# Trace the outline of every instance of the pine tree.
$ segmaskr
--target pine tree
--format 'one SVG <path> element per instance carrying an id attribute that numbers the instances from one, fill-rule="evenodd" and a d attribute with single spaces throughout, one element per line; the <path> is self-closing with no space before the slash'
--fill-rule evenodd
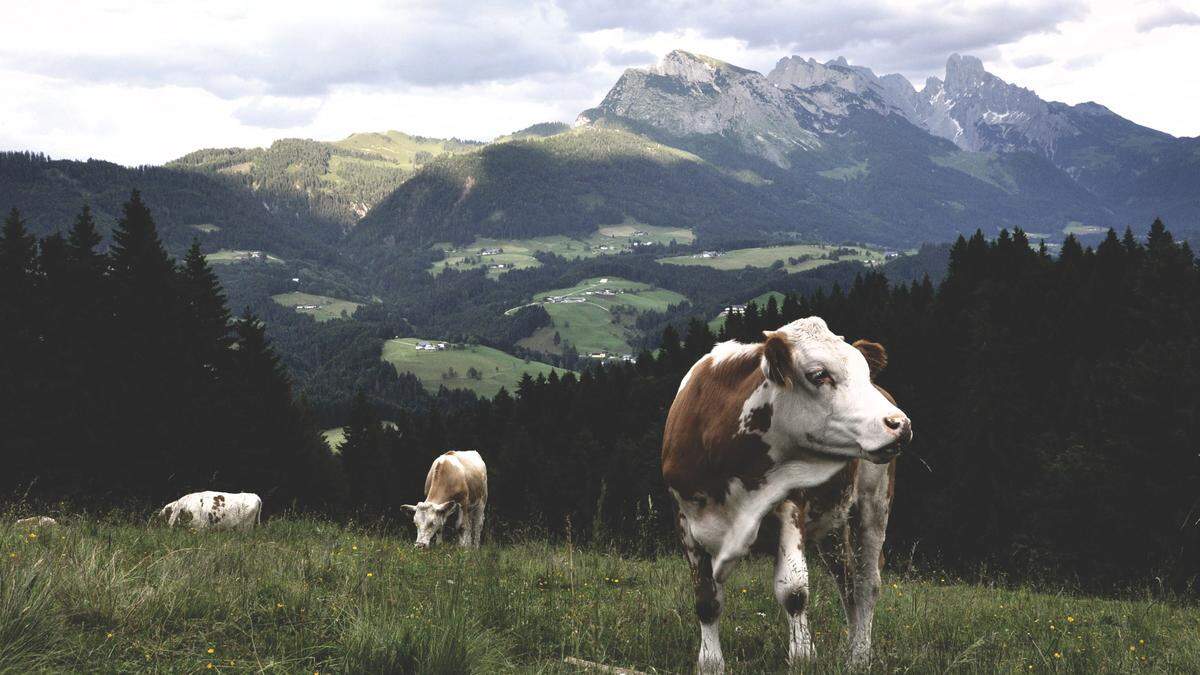
<path id="1" fill-rule="evenodd" d="M 379 420 L 363 392 L 358 392 L 351 405 L 349 421 L 344 428 L 345 439 L 338 449 L 349 487 L 349 497 L 352 504 L 360 506 L 370 513 L 377 514 L 384 510 L 387 493 L 385 483 L 389 473 L 382 445 L 382 432 Z"/>

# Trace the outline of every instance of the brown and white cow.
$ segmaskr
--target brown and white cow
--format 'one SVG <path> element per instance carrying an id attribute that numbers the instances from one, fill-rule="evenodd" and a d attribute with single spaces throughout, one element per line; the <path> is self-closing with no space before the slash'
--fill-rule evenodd
<path id="1" fill-rule="evenodd" d="M 213 491 L 203 491 L 186 495 L 164 506 L 156 516 L 170 527 L 188 527 L 194 530 L 233 530 L 248 531 L 261 523 L 262 499 L 255 493 L 232 493 Z"/>
<path id="2" fill-rule="evenodd" d="M 461 546 L 477 548 L 480 543 L 488 494 L 486 465 L 477 451 L 448 451 L 434 460 L 425 482 L 425 500 L 415 505 L 403 505 L 402 509 L 411 513 L 417 528 L 415 547 L 424 549 L 439 540 L 443 529 L 449 523 L 457 534 Z"/>
<path id="3" fill-rule="evenodd" d="M 888 362 L 883 346 L 862 340 L 852 345 L 830 331 L 822 319 L 810 316 L 768 333 L 764 344 L 721 343 L 694 365 L 682 382 L 667 419 L 662 456 L 664 480 L 677 503 L 678 525 L 692 571 L 701 636 L 699 672 L 716 674 L 724 670 L 718 627 L 723 604 L 723 585 L 736 562 L 750 551 L 765 520 L 779 525 L 774 592 L 790 619 L 789 661 L 795 664 L 815 655 L 805 612 L 808 601 L 808 573 L 804 549 L 807 541 L 817 542 L 839 584 L 850 633 L 850 664 L 855 667 L 869 663 L 872 618 L 880 582 L 881 551 L 890 507 L 895 457 L 912 436 L 910 421 L 886 392 L 874 385 L 873 377 Z"/>

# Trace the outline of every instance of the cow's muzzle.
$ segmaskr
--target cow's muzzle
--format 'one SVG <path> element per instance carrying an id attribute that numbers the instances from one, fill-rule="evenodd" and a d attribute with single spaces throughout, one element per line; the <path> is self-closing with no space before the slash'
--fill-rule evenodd
<path id="1" fill-rule="evenodd" d="M 414 544 L 415 549 L 428 549 L 431 545 L 427 542 L 423 542 L 419 541 Z"/>
<path id="2" fill-rule="evenodd" d="M 899 455 L 912 439 L 913 435 L 911 424 L 907 417 L 898 416 L 885 419 L 885 424 L 895 435 L 895 441 L 881 448 L 866 454 L 868 460 L 878 464 L 886 464 Z"/>

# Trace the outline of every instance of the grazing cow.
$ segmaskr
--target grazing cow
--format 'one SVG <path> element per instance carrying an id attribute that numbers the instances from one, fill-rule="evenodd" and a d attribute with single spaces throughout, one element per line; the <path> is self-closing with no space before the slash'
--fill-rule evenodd
<path id="1" fill-rule="evenodd" d="M 213 529 L 218 530 L 250 530 L 260 523 L 262 502 L 258 495 L 251 493 L 228 493 L 212 491 L 206 491 L 189 494 L 168 504 L 161 509 L 158 516 L 171 527 L 188 526 L 195 530 Z"/>
<path id="2" fill-rule="evenodd" d="M 699 672 L 720 674 L 724 669 L 718 626 L 723 604 L 723 585 L 737 560 L 749 553 L 765 520 L 778 534 L 774 591 L 790 620 L 789 661 L 794 665 L 815 655 L 805 613 L 808 600 L 808 574 L 804 552 L 806 541 L 817 541 L 838 583 L 849 627 L 851 667 L 861 667 L 869 663 L 871 625 L 880 582 L 881 553 L 893 490 L 894 459 L 912 436 L 910 420 L 872 379 L 888 362 L 883 346 L 861 340 L 852 346 L 830 331 L 822 319 L 810 316 L 768 333 L 764 344 L 721 343 L 694 365 L 683 380 L 667 418 L 662 455 L 664 479 L 677 504 L 677 523 L 692 571 L 701 636 Z"/>
<path id="3" fill-rule="evenodd" d="M 14 525 L 19 528 L 35 528 L 57 526 L 58 522 L 54 518 L 46 516 L 34 516 L 17 520 Z"/>
<path id="4" fill-rule="evenodd" d="M 444 527 L 450 522 L 462 547 L 479 547 L 488 493 L 486 465 L 477 451 L 449 451 L 434 460 L 425 482 L 425 500 L 415 505 L 405 505 L 401 508 L 411 513 L 417 528 L 416 548 L 425 549 L 438 540 Z"/>

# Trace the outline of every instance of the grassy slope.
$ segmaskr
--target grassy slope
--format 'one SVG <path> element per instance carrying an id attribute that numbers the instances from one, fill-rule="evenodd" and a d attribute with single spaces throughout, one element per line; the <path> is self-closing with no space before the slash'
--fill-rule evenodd
<path id="1" fill-rule="evenodd" d="M 206 534 L 68 519 L 64 528 L 43 531 L 36 539 L 13 529 L 5 516 L 0 531 L 0 672 L 206 672 L 307 672 L 579 672 L 561 664 L 565 656 L 653 672 L 689 672 L 699 643 L 689 573 L 681 556 L 672 553 L 653 561 L 537 543 L 495 546 L 468 553 L 447 545 L 419 553 L 413 549 L 408 525 L 392 537 L 313 520 L 272 520 L 256 532 Z M 923 580 L 888 572 L 876 614 L 874 672 L 1195 672 L 1200 666 L 1200 613 L 1195 606 L 1147 599 L 1124 601 L 979 586 L 937 578 Z M 786 623 L 771 591 L 771 561 L 755 559 L 740 564 L 726 585 L 727 606 L 721 625 L 725 655 L 732 672 L 785 672 Z M 842 672 L 840 661 L 846 647 L 840 608 L 829 576 L 814 569 L 810 619 L 819 658 L 807 672 Z"/>
<path id="2" fill-rule="evenodd" d="M 619 353 L 633 353 L 629 341 L 633 331 L 630 327 L 632 316 L 627 313 L 619 323 L 614 323 L 612 309 L 618 307 L 639 311 L 664 311 L 671 305 L 686 301 L 685 297 L 675 292 L 616 277 L 607 277 L 608 283 L 600 283 L 600 277 L 587 279 L 572 287 L 541 292 L 535 295 L 534 301 L 539 302 L 546 296 L 581 296 L 587 298 L 587 303 L 563 304 L 540 303 L 553 319 L 553 325 L 538 329 L 532 336 L 519 341 L 519 345 L 545 352 L 559 352 L 562 346 L 553 344 L 553 335 L 557 330 L 562 340 L 570 342 L 581 353 L 602 350 Z M 602 289 L 625 289 L 630 292 L 609 297 L 585 295 L 585 291 Z"/>
<path id="3" fill-rule="evenodd" d="M 206 254 L 207 261 L 211 264 L 228 264 L 239 263 L 262 262 L 257 260 L 253 260 L 249 257 L 250 251 L 243 250 L 223 249 L 212 253 Z M 266 254 L 266 262 L 280 264 L 284 263 L 284 260 L 270 254 Z"/>
<path id="4" fill-rule="evenodd" d="M 783 260 L 787 272 L 799 272 L 817 268 L 835 261 L 818 259 L 803 261 L 795 265 L 786 263 L 789 257 L 799 257 L 804 255 L 821 256 L 837 248 L 833 246 L 804 244 L 772 247 L 760 247 L 732 250 L 717 258 L 701 258 L 690 256 L 678 256 L 660 259 L 659 262 L 680 265 L 694 265 L 705 266 L 723 270 L 737 270 L 747 266 L 756 267 L 768 267 L 778 260 Z M 855 249 L 859 254 L 841 258 L 841 260 L 868 261 L 883 262 L 882 253 L 874 250 L 855 247 L 846 247 Z"/>
<path id="5" fill-rule="evenodd" d="M 393 130 L 383 133 L 356 133 L 342 140 L 330 143 L 334 147 L 371 155 L 396 167 L 410 171 L 416 170 L 423 162 L 418 161 L 417 154 L 423 152 L 436 157 L 443 154 L 450 154 L 467 151 L 481 147 L 479 143 L 462 142 L 451 139 L 442 139 L 414 136 Z"/>
<path id="6" fill-rule="evenodd" d="M 488 277 L 496 278 L 510 269 L 523 269 L 541 266 L 540 262 L 534 257 L 536 253 L 547 252 L 567 258 L 587 258 L 630 250 L 632 241 L 668 244 L 672 241 L 688 245 L 696 238 L 691 229 L 649 226 L 628 219 L 624 224 L 600 227 L 588 238 L 575 238 L 562 235 L 554 235 L 521 239 L 503 239 L 477 238 L 469 245 L 457 248 L 447 243 L 437 243 L 433 248 L 445 250 L 446 258 L 433 263 L 429 269 L 432 274 L 440 273 L 444 268 L 469 269 L 495 264 L 506 264 L 514 267 L 501 270 L 489 270 Z M 483 257 L 477 254 L 484 248 L 501 248 L 504 253 Z M 635 231 L 643 231 L 645 235 L 633 237 Z M 609 247 L 602 251 L 601 246 Z"/>
<path id="7" fill-rule="evenodd" d="M 549 375 L 552 370 L 563 376 L 567 371 L 536 361 L 525 362 L 521 359 L 492 348 L 481 346 L 468 346 L 464 349 L 454 349 L 432 352 L 415 350 L 415 346 L 420 340 L 416 338 L 399 338 L 385 342 L 381 359 L 393 364 L 399 373 L 410 372 L 421 380 L 428 392 L 436 392 L 442 384 L 450 388 L 469 389 L 480 395 L 488 397 L 494 396 L 503 387 L 513 390 L 526 371 L 535 377 L 541 373 Z M 467 372 L 472 366 L 482 373 L 482 380 L 468 379 Z M 456 377 L 444 380 L 443 375 L 452 367 L 457 373 Z"/>
<path id="8" fill-rule="evenodd" d="M 297 312 L 314 316 L 317 321 L 327 321 L 342 318 L 342 312 L 348 317 L 351 317 L 361 304 L 350 301 L 331 297 L 298 292 L 291 292 L 271 296 L 275 302 L 286 307 L 295 307 L 299 305 L 318 305 L 318 309 L 296 309 Z"/>

